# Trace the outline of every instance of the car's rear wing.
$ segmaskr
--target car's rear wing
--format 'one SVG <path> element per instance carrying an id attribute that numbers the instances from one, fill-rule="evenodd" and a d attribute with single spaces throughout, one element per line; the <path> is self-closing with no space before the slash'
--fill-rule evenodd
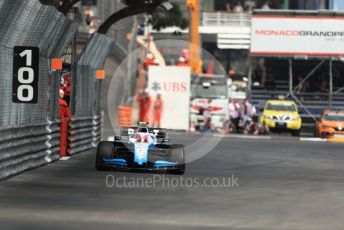
<path id="1" fill-rule="evenodd" d="M 155 128 L 149 128 L 147 127 L 149 133 L 153 134 L 158 138 L 165 138 L 166 136 L 166 131 L 165 129 Z M 121 136 L 128 136 L 137 133 L 140 127 L 125 127 L 121 128 Z"/>

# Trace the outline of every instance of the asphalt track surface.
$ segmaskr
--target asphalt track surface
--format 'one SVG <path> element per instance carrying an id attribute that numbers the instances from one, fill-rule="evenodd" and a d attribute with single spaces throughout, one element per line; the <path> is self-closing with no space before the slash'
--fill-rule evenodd
<path id="1" fill-rule="evenodd" d="M 226 137 L 204 157 L 187 165 L 186 173 L 182 177 L 174 175 L 113 172 L 98 172 L 94 170 L 95 150 L 76 155 L 67 161 L 59 161 L 44 167 L 32 170 L 0 182 L 0 230 L 11 229 L 122 229 L 128 230 L 147 229 L 222 229 L 245 230 L 272 230 L 276 229 L 291 230 L 344 229 L 344 144 L 313 142 L 302 142 L 286 137 L 277 138 L 273 140 L 255 139 L 240 139 Z M 199 137 L 185 134 L 173 135 L 173 142 L 188 145 L 195 142 Z M 102 107 L 107 113 L 107 94 L 111 78 L 105 78 L 101 97 Z M 115 60 L 109 59 L 105 67 L 109 73 L 113 73 L 118 65 Z M 104 136 L 114 135 L 110 128 L 109 120 L 106 115 Z M 209 179 L 216 181 L 226 180 L 226 186 L 209 186 Z M 130 181 L 142 182 L 144 180 L 146 185 L 131 186 Z M 192 185 L 180 182 L 183 179 L 196 181 Z M 121 83 L 120 79 L 115 79 L 117 84 Z M 228 184 L 228 178 L 234 180 Z M 118 92 L 115 98 L 123 92 Z"/>
<path id="2" fill-rule="evenodd" d="M 344 229 L 343 213 L 344 209 L 344 152 L 342 144 L 304 142 L 289 140 L 259 140 L 223 138 L 219 145 L 204 157 L 187 165 L 187 169 L 183 178 L 197 178 L 201 182 L 207 178 L 237 178 L 230 187 L 228 183 L 224 186 L 172 186 L 160 181 L 148 186 L 124 186 L 123 177 L 128 180 L 151 179 L 158 176 L 179 181 L 180 176 L 159 174 L 111 172 L 98 172 L 94 170 L 95 151 L 91 151 L 75 156 L 67 161 L 60 161 L 38 169 L 32 170 L 0 182 L 0 229 L 145 229 L 231 229 L 235 230 L 306 229 Z M 199 137 L 179 133 L 173 141 L 189 144 Z M 106 177 L 111 178 L 122 178 L 123 183 L 107 186 Z"/>

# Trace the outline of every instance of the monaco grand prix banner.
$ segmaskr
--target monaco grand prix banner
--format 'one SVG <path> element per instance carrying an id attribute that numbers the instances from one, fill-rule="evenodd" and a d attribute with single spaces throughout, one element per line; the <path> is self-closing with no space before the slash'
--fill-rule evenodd
<path id="1" fill-rule="evenodd" d="M 282 55 L 291 56 L 299 55 L 304 56 L 344 56 L 344 17 L 306 16 L 282 16 L 256 15 L 252 17 L 251 55 L 255 55 L 284 56 Z"/>
<path id="2" fill-rule="evenodd" d="M 168 66 L 164 67 L 154 66 L 150 66 L 148 78 L 149 78 L 148 87 L 148 91 L 154 102 L 159 94 L 163 103 L 163 107 L 161 117 L 161 128 L 173 129 L 180 130 L 188 130 L 189 126 L 189 116 L 190 94 L 190 77 L 191 73 L 189 67 L 184 67 Z M 153 110 L 152 116 L 154 116 L 154 112 Z"/>

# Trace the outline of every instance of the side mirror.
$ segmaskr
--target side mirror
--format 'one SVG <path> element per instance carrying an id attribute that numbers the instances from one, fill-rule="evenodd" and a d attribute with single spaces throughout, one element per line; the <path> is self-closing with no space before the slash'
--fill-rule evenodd
<path id="1" fill-rule="evenodd" d="M 115 136 L 114 140 L 115 138 L 115 141 L 120 141 L 121 140 L 121 136 Z"/>
<path id="2" fill-rule="evenodd" d="M 264 108 L 260 108 L 259 110 L 261 113 L 264 112 Z"/>

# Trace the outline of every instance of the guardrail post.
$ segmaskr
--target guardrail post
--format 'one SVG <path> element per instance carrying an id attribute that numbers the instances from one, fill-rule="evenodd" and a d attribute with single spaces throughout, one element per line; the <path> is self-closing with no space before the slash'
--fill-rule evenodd
<path id="1" fill-rule="evenodd" d="M 93 116 L 92 125 L 92 147 L 97 147 L 98 137 L 97 139 L 98 134 L 98 132 L 97 134 L 99 127 L 100 129 L 100 124 L 97 122 L 98 118 L 99 117 L 95 115 Z"/>
<path id="2" fill-rule="evenodd" d="M 45 159 L 49 164 L 52 161 L 51 156 L 52 152 L 51 149 L 52 145 L 51 143 L 52 135 L 52 131 L 51 127 L 52 123 L 49 119 L 48 117 L 47 122 L 46 130 L 47 132 L 47 141 L 45 143 L 47 148 L 46 152 L 47 156 L 46 155 Z"/>

